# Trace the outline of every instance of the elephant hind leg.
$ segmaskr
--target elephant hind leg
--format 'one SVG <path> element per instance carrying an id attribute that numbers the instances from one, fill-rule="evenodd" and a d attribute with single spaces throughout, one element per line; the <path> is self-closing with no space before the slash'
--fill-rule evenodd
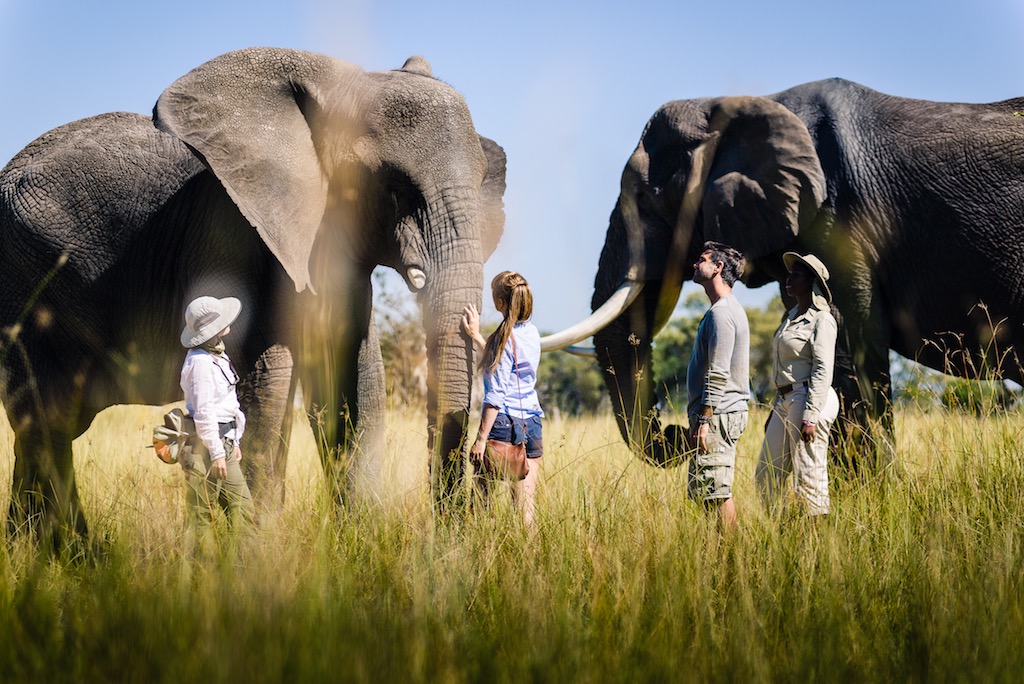
<path id="1" fill-rule="evenodd" d="M 32 428 L 15 433 L 15 462 L 12 492 L 7 524 L 8 534 L 12 536 L 28 533 L 36 537 L 44 548 L 49 547 L 55 552 L 62 553 L 88 537 L 88 529 L 76 487 L 72 457 L 72 438 L 69 434 Z"/>

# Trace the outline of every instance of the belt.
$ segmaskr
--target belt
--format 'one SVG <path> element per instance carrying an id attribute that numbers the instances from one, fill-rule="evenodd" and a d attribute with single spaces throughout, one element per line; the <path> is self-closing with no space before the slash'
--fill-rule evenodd
<path id="1" fill-rule="evenodd" d="M 236 428 L 236 421 L 230 421 L 225 423 L 218 423 L 220 437 L 224 438 L 228 433 Z"/>
<path id="2" fill-rule="evenodd" d="M 806 383 L 802 382 L 795 382 L 795 383 L 779 386 L 777 386 L 777 391 L 780 396 L 784 396 L 788 394 L 794 390 L 802 388 L 806 386 Z"/>

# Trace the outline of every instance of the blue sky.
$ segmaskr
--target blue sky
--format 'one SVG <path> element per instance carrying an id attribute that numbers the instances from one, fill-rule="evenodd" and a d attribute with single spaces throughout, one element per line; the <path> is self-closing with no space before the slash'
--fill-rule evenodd
<path id="1" fill-rule="evenodd" d="M 826 0 L 613 2 L 426 2 L 302 0 L 298 2 L 187 0 L 172 3 L 0 0 L 0 165 L 41 133 L 58 125 L 106 111 L 148 112 L 164 87 L 205 60 L 237 48 L 266 45 L 319 51 L 375 71 L 399 67 L 410 54 L 426 56 L 436 76 L 457 88 L 468 101 L 478 131 L 502 144 L 508 157 L 505 238 L 486 268 L 486 278 L 507 267 L 523 272 L 535 289 L 537 326 L 549 331 L 588 314 L 594 274 L 623 167 L 651 113 L 666 101 L 683 98 L 737 94 L 769 94 L 808 81 L 839 76 L 893 95 L 940 101 L 987 102 L 1023 95 L 1024 5 L 1019 0 L 830 2 Z M 739 293 L 745 304 L 758 306 L 773 294 L 766 289 Z"/>

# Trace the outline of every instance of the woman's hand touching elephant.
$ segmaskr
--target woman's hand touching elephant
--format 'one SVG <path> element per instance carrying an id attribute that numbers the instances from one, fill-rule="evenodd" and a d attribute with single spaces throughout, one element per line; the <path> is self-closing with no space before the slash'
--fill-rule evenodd
<path id="1" fill-rule="evenodd" d="M 486 344 L 486 342 L 479 330 L 479 323 L 480 317 L 475 305 L 469 304 L 464 308 L 462 320 L 462 327 L 465 332 L 470 338 L 478 349 L 483 350 Z"/>

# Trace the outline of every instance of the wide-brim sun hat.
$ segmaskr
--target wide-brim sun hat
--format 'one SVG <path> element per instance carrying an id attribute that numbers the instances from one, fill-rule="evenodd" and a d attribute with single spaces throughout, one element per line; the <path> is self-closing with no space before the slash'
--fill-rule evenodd
<path id="1" fill-rule="evenodd" d="M 241 303 L 238 299 L 233 297 L 217 298 L 209 296 L 201 296 L 189 303 L 185 312 L 185 326 L 180 337 L 181 344 L 187 348 L 197 347 L 213 338 L 233 323 L 241 311 Z"/>
<path id="2" fill-rule="evenodd" d="M 799 261 L 808 267 L 815 275 L 822 290 L 822 294 L 825 298 L 827 302 L 831 302 L 833 298 L 828 283 L 830 275 L 828 269 L 820 259 L 812 254 L 802 255 L 796 252 L 785 252 L 782 258 L 787 269 L 792 270 L 793 263 Z"/>

